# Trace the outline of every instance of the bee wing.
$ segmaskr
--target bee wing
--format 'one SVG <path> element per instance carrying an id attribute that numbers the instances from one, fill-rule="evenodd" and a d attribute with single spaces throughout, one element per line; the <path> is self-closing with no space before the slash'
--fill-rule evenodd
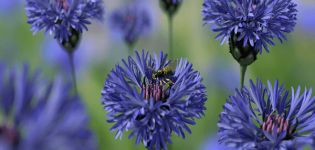
<path id="1" fill-rule="evenodd" d="M 171 70 L 175 70 L 175 69 L 177 66 L 177 59 L 174 61 L 170 62 L 168 66 Z"/>
<path id="2" fill-rule="evenodd" d="M 163 65 L 164 65 L 167 59 L 168 54 L 164 54 L 166 55 L 162 61 L 159 67 L 160 69 L 162 67 L 163 68 L 162 64 Z"/>

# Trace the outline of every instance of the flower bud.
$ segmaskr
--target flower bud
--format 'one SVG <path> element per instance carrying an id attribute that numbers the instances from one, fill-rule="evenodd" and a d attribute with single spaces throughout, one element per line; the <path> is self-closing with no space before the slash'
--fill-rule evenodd
<path id="1" fill-rule="evenodd" d="M 243 45 L 244 38 L 239 41 L 237 41 L 237 40 L 241 33 L 234 34 L 234 32 L 231 32 L 231 36 L 229 40 L 230 52 L 236 61 L 242 66 L 247 66 L 251 64 L 257 59 L 257 55 L 259 51 L 259 49 L 254 50 L 255 46 L 256 45 L 252 46 L 248 42 L 244 48 Z"/>
<path id="2" fill-rule="evenodd" d="M 165 11 L 169 16 L 173 16 L 176 13 L 182 2 L 182 0 L 174 2 L 172 1 L 174 0 L 159 0 L 160 2 L 160 6 L 164 12 Z"/>
<path id="3" fill-rule="evenodd" d="M 70 35 L 65 35 L 67 36 L 66 40 L 62 40 L 61 45 L 64 49 L 65 50 L 70 53 L 72 53 L 76 48 L 81 38 L 81 34 L 79 30 L 76 30 L 70 26 L 69 31 L 72 34 Z M 59 19 L 56 23 L 57 24 L 61 24 L 62 20 Z M 60 36 L 58 36 L 57 41 L 60 41 Z"/>

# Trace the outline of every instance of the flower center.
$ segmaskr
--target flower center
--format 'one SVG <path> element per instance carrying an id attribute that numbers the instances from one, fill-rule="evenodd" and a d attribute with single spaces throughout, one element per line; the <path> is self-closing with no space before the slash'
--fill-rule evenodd
<path id="1" fill-rule="evenodd" d="M 68 10 L 69 7 L 66 3 L 66 1 L 69 1 L 67 0 L 62 0 L 62 8 L 66 10 Z M 60 0 L 57 0 L 57 4 L 59 7 Z"/>
<path id="2" fill-rule="evenodd" d="M 19 141 L 19 131 L 18 133 L 17 129 L 13 128 L 10 128 L 5 125 L 1 125 L 3 126 L 0 126 L 0 139 L 3 140 L 7 143 L 11 145 L 17 145 Z"/>
<path id="3" fill-rule="evenodd" d="M 149 101 L 152 96 L 156 102 L 160 100 L 164 100 L 166 98 L 165 95 L 165 87 L 162 85 L 157 84 L 159 83 L 153 83 L 152 81 L 147 85 L 143 85 L 142 89 L 145 93 L 144 94 L 145 99 Z"/>
<path id="4" fill-rule="evenodd" d="M 133 15 L 128 15 L 123 19 L 127 22 L 134 22 L 135 19 Z"/>
<path id="5" fill-rule="evenodd" d="M 277 127 L 277 137 L 281 132 L 286 130 L 287 132 L 284 138 L 283 138 L 284 140 L 288 139 L 292 139 L 293 138 L 292 135 L 295 131 L 298 123 L 296 121 L 296 123 L 295 127 L 291 127 L 291 126 L 288 120 L 284 121 L 286 120 L 278 114 L 276 115 L 272 113 L 265 120 L 262 127 L 263 133 L 268 132 L 273 136 L 273 128 L 276 127 Z"/>

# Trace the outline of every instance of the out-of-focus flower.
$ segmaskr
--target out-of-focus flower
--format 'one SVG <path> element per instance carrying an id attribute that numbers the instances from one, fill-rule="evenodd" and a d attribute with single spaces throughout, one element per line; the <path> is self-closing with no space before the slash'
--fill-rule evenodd
<path id="1" fill-rule="evenodd" d="M 158 150 L 162 148 L 166 150 L 166 142 L 173 143 L 170 139 L 172 130 L 178 137 L 181 133 L 184 139 L 185 137 L 183 127 L 188 133 L 192 133 L 186 124 L 195 125 L 194 118 L 201 118 L 200 114 L 204 115 L 203 110 L 206 110 L 204 104 L 206 100 L 205 88 L 201 83 L 203 80 L 198 72 L 192 69 L 192 65 L 186 60 L 180 59 L 179 63 L 172 63 L 177 65 L 176 69 L 172 69 L 170 65 L 171 61 L 167 61 L 167 54 L 163 55 L 161 51 L 159 59 L 154 52 L 154 59 L 142 50 L 142 59 L 137 52 L 135 54 L 136 58 L 129 56 L 128 61 L 122 60 L 125 68 L 118 65 L 111 72 L 106 79 L 102 94 L 101 103 L 108 112 L 105 118 L 110 117 L 107 122 L 112 123 L 116 123 L 109 131 L 117 130 L 116 138 L 121 134 L 121 138 L 123 134 L 124 130 L 135 129 L 129 136 L 130 139 L 137 135 L 136 143 L 137 147 L 141 140 L 146 148 L 151 149 L 155 144 L 155 149 Z"/>
<path id="2" fill-rule="evenodd" d="M 201 146 L 200 150 L 232 150 L 232 148 L 228 147 L 223 144 L 219 144 L 218 142 L 219 138 L 220 137 L 215 135 L 211 135 L 205 140 L 204 141 L 202 147 Z"/>
<path id="3" fill-rule="evenodd" d="M 63 77 L 69 77 L 70 80 L 71 78 L 71 68 L 69 62 L 68 54 L 64 52 L 61 46 L 52 39 L 48 39 L 43 42 L 42 48 L 43 47 L 41 52 L 43 61 L 47 63 L 48 66 L 54 69 L 56 69 L 64 75 Z M 96 45 L 97 45 L 94 37 L 85 36 L 87 37 L 83 37 L 84 41 L 81 41 L 80 45 L 77 50 L 77 52 L 73 54 L 75 56 L 73 57 L 74 61 L 76 74 L 78 78 L 83 77 L 86 75 L 88 67 L 92 65 L 97 57 L 96 55 L 95 57 L 96 49 Z"/>
<path id="4" fill-rule="evenodd" d="M 75 31 L 82 33 L 82 27 L 88 32 L 87 24 L 92 24 L 88 20 L 89 18 L 94 19 L 94 18 L 101 21 L 103 20 L 104 11 L 101 0 L 27 0 L 27 5 L 25 8 L 27 11 L 27 16 L 29 19 L 27 23 L 32 24 L 30 30 L 34 30 L 33 34 L 36 34 L 37 32 L 45 29 L 45 36 L 49 31 L 51 35 L 53 31 L 55 34 L 54 39 L 59 38 L 60 44 L 64 41 L 76 41 L 80 37 L 76 37 L 77 39 L 73 39 L 69 37 L 74 34 L 78 34 Z"/>
<path id="5" fill-rule="evenodd" d="M 314 29 L 315 23 L 315 15 L 309 15 L 315 13 L 315 1 L 311 1 L 301 0 L 303 1 L 298 1 L 299 3 L 299 5 L 297 7 L 299 11 L 299 18 L 297 28 L 301 28 L 300 29 L 305 32 L 303 33 L 309 34 L 314 36 L 315 34 L 315 27 Z"/>
<path id="6" fill-rule="evenodd" d="M 223 107 L 224 111 L 220 115 L 220 121 L 217 123 L 220 128 L 218 135 L 222 135 L 219 142 L 221 143 L 225 142 L 226 145 L 238 149 L 299 149 L 309 145 L 313 149 L 315 148 L 314 139 L 315 119 L 315 97 L 311 98 L 312 91 L 311 87 L 308 91 L 305 87 L 305 91 L 300 97 L 300 85 L 295 92 L 292 86 L 292 90 L 291 96 L 289 99 L 289 90 L 283 89 L 284 83 L 278 88 L 278 80 L 275 81 L 274 88 L 268 80 L 268 90 L 257 77 L 256 87 L 250 79 L 250 88 L 243 86 L 240 94 L 239 90 L 235 90 L 235 96 L 230 96 L 230 100 L 228 99 Z M 255 125 L 254 121 L 257 122 Z"/>
<path id="7" fill-rule="evenodd" d="M 172 3 L 174 6 L 176 3 L 180 3 L 182 1 L 180 0 L 168 0 L 173 2 Z"/>
<path id="8" fill-rule="evenodd" d="M 52 82 L 38 78 L 40 73 L 38 70 L 32 76 L 29 73 L 27 64 L 22 68 L 16 67 L 18 68 L 8 69 L 4 63 L 0 63 L 0 107 L 2 111 L 2 114 L 0 122 L 0 149 L 29 150 L 46 149 L 44 150 L 67 149 L 96 149 L 95 139 L 91 131 L 88 127 L 88 116 L 82 103 L 78 95 L 72 95 L 69 93 L 71 86 L 63 84 L 62 80 L 58 77 Z"/>
<path id="9" fill-rule="evenodd" d="M 0 17 L 3 17 L 10 16 L 10 14 L 16 10 L 17 10 L 18 7 L 22 5 L 22 1 L 6 0 L 0 0 Z"/>
<path id="10" fill-rule="evenodd" d="M 130 6 L 125 6 L 121 8 L 114 10 L 111 15 L 109 19 L 109 24 L 111 29 L 115 32 L 119 33 L 124 39 L 127 44 L 132 45 L 134 44 L 139 37 L 140 36 L 144 34 L 150 30 L 152 25 L 150 16 L 148 11 L 145 7 L 141 7 L 136 5 L 128 5 Z"/>
<path id="11" fill-rule="evenodd" d="M 230 63 L 230 61 L 223 57 L 219 55 L 218 55 L 213 59 L 212 60 L 211 65 L 207 66 L 208 74 L 209 74 L 208 79 L 211 80 L 211 84 L 212 83 L 209 88 L 213 88 L 213 90 L 221 89 L 229 93 L 235 90 L 236 86 L 237 88 L 239 84 L 239 69 L 237 64 Z"/>
<path id="12" fill-rule="evenodd" d="M 204 25 L 213 23 L 208 30 L 213 29 L 214 32 L 220 32 L 215 38 L 216 40 L 222 37 L 221 46 L 226 39 L 227 45 L 230 40 L 233 40 L 232 42 L 237 43 L 237 41 L 242 41 L 237 44 L 239 48 L 240 46 L 245 47 L 249 41 L 250 46 L 255 49 L 259 48 L 260 55 L 262 52 L 262 44 L 267 52 L 269 52 L 269 49 L 266 43 L 267 43 L 273 46 L 276 45 L 269 39 L 273 39 L 275 36 L 282 42 L 282 38 L 286 40 L 287 39 L 283 32 L 291 32 L 295 26 L 296 15 L 296 4 L 290 0 L 285 0 L 281 1 L 273 0 L 205 0 L 202 8 Z M 234 36 L 236 36 L 235 40 L 234 40 Z"/>

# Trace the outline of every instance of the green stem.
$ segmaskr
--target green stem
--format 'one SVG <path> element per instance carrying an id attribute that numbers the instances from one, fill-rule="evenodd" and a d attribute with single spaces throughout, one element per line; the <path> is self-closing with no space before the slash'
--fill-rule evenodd
<path id="1" fill-rule="evenodd" d="M 169 14 L 168 16 L 169 24 L 169 59 L 171 60 L 173 56 L 173 32 L 172 34 L 173 30 L 172 32 L 173 28 L 172 30 L 173 19 L 172 15 Z"/>
<path id="2" fill-rule="evenodd" d="M 72 77 L 73 87 L 74 93 L 77 94 L 77 87 L 75 75 L 74 61 L 73 58 L 73 52 L 68 52 L 68 53 L 70 64 Z"/>
<path id="3" fill-rule="evenodd" d="M 246 73 L 247 66 L 240 65 L 240 81 L 239 90 L 241 91 L 242 86 L 244 83 L 245 71 Z"/>
<path id="4" fill-rule="evenodd" d="M 130 44 L 128 44 L 128 52 L 129 56 L 133 56 L 134 52 L 134 43 Z"/>

